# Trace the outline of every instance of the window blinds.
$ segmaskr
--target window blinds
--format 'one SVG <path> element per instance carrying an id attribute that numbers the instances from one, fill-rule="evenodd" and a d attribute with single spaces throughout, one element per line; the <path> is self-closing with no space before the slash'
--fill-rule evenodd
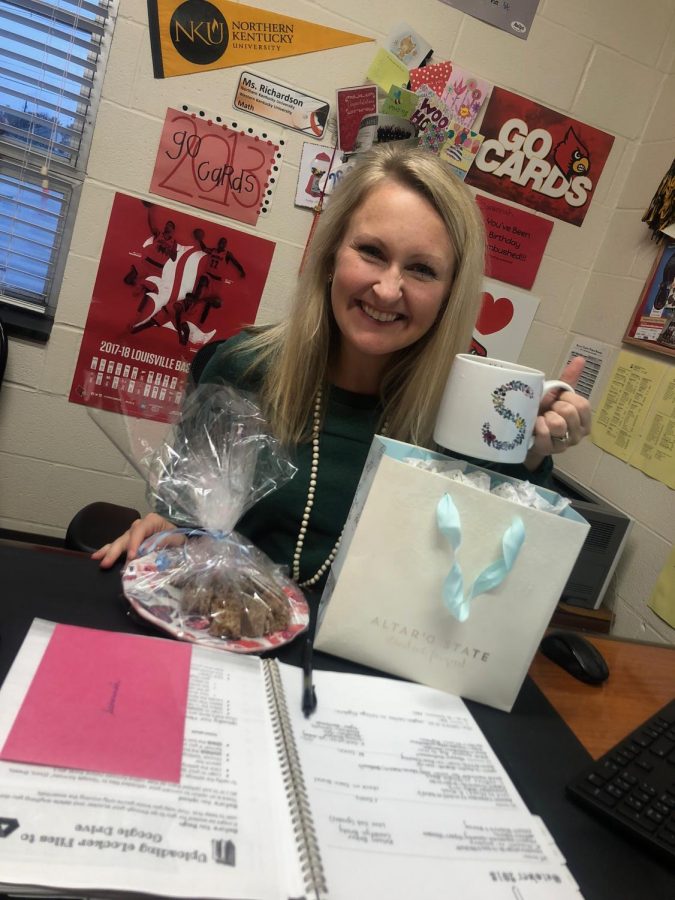
<path id="1" fill-rule="evenodd" d="M 55 283 L 59 270 L 60 251 L 65 250 L 72 197 L 82 179 L 100 87 L 103 60 L 112 24 L 112 0 L 0 0 L 0 300 L 46 313 L 54 303 Z"/>

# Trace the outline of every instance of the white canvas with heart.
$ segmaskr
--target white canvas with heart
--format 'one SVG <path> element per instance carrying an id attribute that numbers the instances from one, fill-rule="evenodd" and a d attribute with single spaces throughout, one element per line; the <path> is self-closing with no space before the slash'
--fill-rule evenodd
<path id="1" fill-rule="evenodd" d="M 496 358 L 511 362 L 517 362 L 539 303 L 538 298 L 511 285 L 485 277 L 483 287 L 483 303 L 474 330 L 471 352 L 481 356 Z"/>

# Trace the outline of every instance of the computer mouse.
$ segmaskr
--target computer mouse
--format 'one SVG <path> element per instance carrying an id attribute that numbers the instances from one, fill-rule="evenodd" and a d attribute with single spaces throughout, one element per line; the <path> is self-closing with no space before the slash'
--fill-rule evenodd
<path id="1" fill-rule="evenodd" d="M 543 654 L 556 663 L 577 679 L 592 684 L 600 684 L 608 678 L 609 672 L 606 662 L 597 648 L 591 643 L 579 634 L 571 632 L 556 631 L 545 636 L 541 641 L 540 648 Z"/>

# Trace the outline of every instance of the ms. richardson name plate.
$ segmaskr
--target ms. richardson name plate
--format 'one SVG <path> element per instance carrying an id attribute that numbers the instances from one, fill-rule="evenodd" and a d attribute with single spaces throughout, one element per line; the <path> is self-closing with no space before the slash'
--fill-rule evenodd
<path id="1" fill-rule="evenodd" d="M 233 106 L 240 111 L 253 114 L 318 139 L 323 136 L 331 105 L 326 100 L 312 96 L 281 83 L 264 78 L 249 71 L 241 72 Z"/>

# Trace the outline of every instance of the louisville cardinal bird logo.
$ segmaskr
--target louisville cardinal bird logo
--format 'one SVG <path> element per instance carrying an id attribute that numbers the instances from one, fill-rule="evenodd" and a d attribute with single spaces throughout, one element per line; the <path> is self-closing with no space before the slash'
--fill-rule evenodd
<path id="1" fill-rule="evenodd" d="M 476 355 L 484 357 L 487 357 L 487 351 L 485 347 L 472 337 L 469 353 L 472 355 Z"/>
<path id="2" fill-rule="evenodd" d="M 584 175 L 589 172 L 591 166 L 589 153 L 576 134 L 571 126 L 567 132 L 563 141 L 554 147 L 553 154 L 555 163 L 569 181 L 576 175 Z"/>

